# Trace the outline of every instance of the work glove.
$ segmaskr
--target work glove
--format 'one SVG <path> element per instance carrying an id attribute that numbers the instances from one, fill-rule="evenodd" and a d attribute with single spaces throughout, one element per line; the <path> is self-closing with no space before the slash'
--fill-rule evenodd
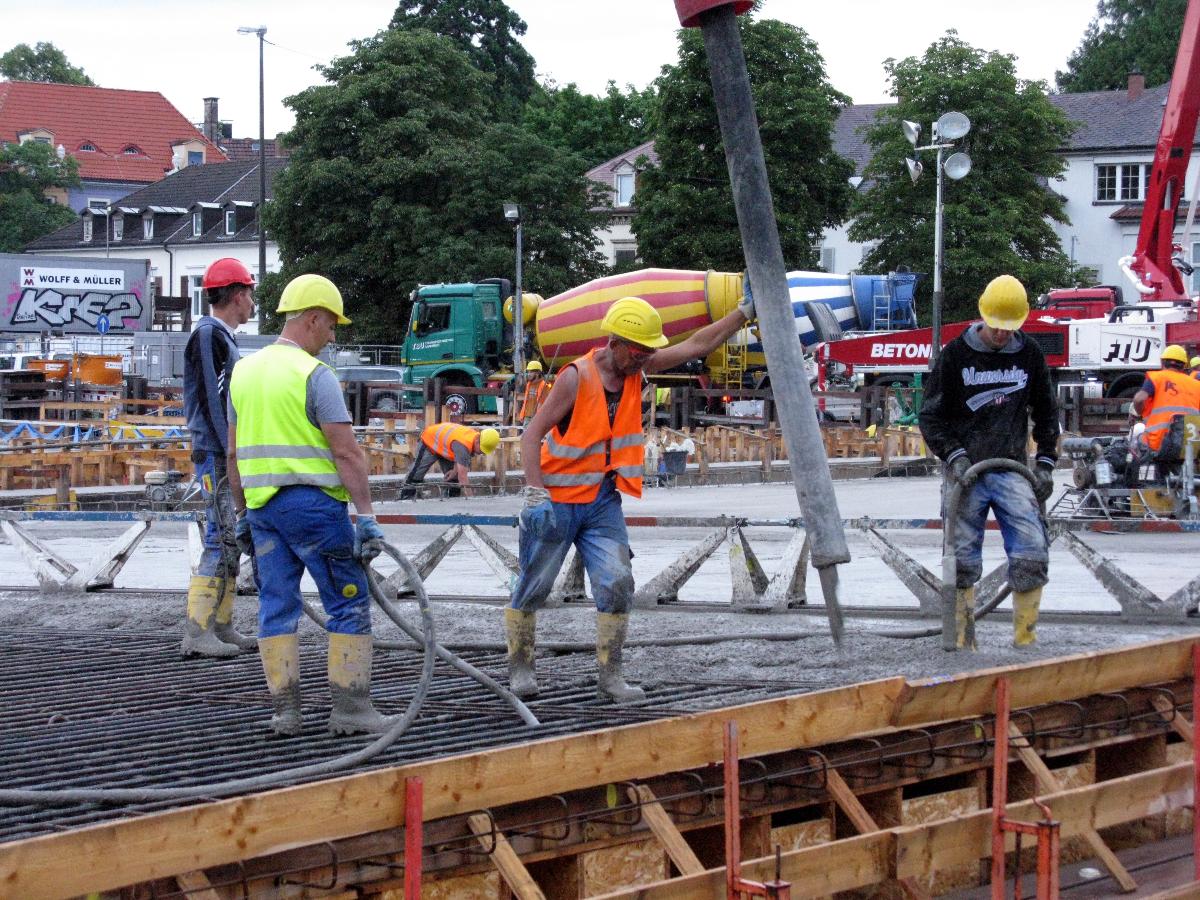
<path id="1" fill-rule="evenodd" d="M 526 530 L 539 539 L 549 539 L 557 536 L 558 526 L 552 501 L 548 490 L 543 487 L 526 486 L 523 491 L 524 505 L 519 517 L 520 527 Z"/>
<path id="2" fill-rule="evenodd" d="M 359 515 L 356 520 L 354 540 L 354 556 L 365 564 L 370 562 L 383 552 L 385 541 L 384 536 L 374 515 Z"/>
<path id="3" fill-rule="evenodd" d="M 253 557 L 255 553 L 251 528 L 248 518 L 244 510 L 238 517 L 235 528 L 235 540 L 238 551 L 244 555 Z"/>
<path id="4" fill-rule="evenodd" d="M 1054 489 L 1053 473 L 1053 469 L 1043 463 L 1038 463 L 1034 469 L 1035 482 L 1034 489 L 1035 496 L 1040 503 L 1046 502 L 1052 494 Z"/>
<path id="5" fill-rule="evenodd" d="M 972 464 L 966 453 L 961 453 L 952 460 L 948 465 L 946 469 L 946 479 L 951 485 L 956 484 L 963 484 L 966 473 Z"/>
<path id="6" fill-rule="evenodd" d="M 756 317 L 756 312 L 754 299 L 752 293 L 748 272 L 743 278 L 744 295 L 737 308 L 745 317 L 747 322 L 753 322 Z"/>

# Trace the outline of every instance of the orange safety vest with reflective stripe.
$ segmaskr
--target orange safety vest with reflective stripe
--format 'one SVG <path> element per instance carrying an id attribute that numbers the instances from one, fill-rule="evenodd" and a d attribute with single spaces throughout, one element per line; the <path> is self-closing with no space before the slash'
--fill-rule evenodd
<path id="1" fill-rule="evenodd" d="M 533 416 L 540 407 L 549 388 L 549 384 L 542 378 L 535 381 L 532 380 L 527 384 L 519 415 L 522 420 Z"/>
<path id="2" fill-rule="evenodd" d="M 544 482 L 553 501 L 564 503 L 590 503 L 596 498 L 604 478 L 613 472 L 617 489 L 636 498 L 641 496 L 644 442 L 641 409 L 641 373 L 635 373 L 625 379 L 615 415 L 610 423 L 602 379 L 594 358 L 598 348 L 571 363 L 579 374 L 579 384 L 569 424 L 564 434 L 557 424 L 547 435 L 541 447 L 541 466 Z"/>
<path id="3" fill-rule="evenodd" d="M 1146 426 L 1143 438 L 1150 449 L 1158 451 L 1175 415 L 1200 415 L 1200 382 L 1183 372 L 1164 369 L 1147 373 L 1147 377 L 1154 386 L 1154 394 L 1149 398 L 1143 411 L 1143 420 Z"/>
<path id="4" fill-rule="evenodd" d="M 451 444 L 456 441 L 464 445 L 470 453 L 478 433 L 475 429 L 449 422 L 445 422 L 426 427 L 421 434 L 421 439 L 424 445 L 432 452 L 439 457 L 453 461 L 454 454 Z"/>

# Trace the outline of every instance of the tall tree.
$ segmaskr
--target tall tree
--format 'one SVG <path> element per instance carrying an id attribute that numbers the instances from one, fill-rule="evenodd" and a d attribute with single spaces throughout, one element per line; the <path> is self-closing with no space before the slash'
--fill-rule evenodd
<path id="1" fill-rule="evenodd" d="M 883 108 L 867 135 L 874 154 L 864 173 L 870 188 L 856 199 L 850 239 L 873 245 L 861 264 L 865 271 L 887 272 L 904 263 L 917 271 L 932 273 L 935 219 L 935 174 L 933 154 L 924 154 L 925 175 L 914 185 L 908 177 L 904 158 L 914 153 L 900 127 L 903 120 L 927 124 L 951 109 L 966 114 L 972 123 L 970 133 L 957 146 L 971 156 L 973 168 L 963 181 L 945 181 L 943 212 L 944 236 L 943 279 L 947 322 L 975 316 L 975 301 L 985 284 L 999 273 L 1010 273 L 1024 282 L 1031 295 L 1050 287 L 1069 284 L 1068 263 L 1049 220 L 1065 222 L 1064 199 L 1048 184 L 1061 176 L 1066 164 L 1055 151 L 1065 143 L 1073 127 L 1047 97 L 1044 83 L 1018 80 L 1013 56 L 977 50 L 950 32 L 930 46 L 922 56 L 884 62 L 897 104 Z M 932 286 L 928 278 L 920 288 L 927 299 Z"/>
<path id="2" fill-rule="evenodd" d="M 602 269 L 592 233 L 599 220 L 576 157 L 552 147 L 511 125 L 490 122 L 490 82 L 451 41 L 425 31 L 389 30 L 355 45 L 355 52 L 322 68 L 330 84 L 310 88 L 286 101 L 296 111 L 296 124 L 287 141 L 294 149 L 288 166 L 276 179 L 274 200 L 265 213 L 266 225 L 278 241 L 286 277 L 309 270 L 325 274 L 342 288 L 356 339 L 394 343 L 402 337 L 407 322 L 409 294 L 416 285 L 514 274 L 514 235 L 502 215 L 502 201 L 516 201 L 522 208 L 525 242 L 527 291 L 553 292 L 596 276 Z"/>
<path id="3" fill-rule="evenodd" d="M 1058 89 L 1068 93 L 1121 89 L 1126 86 L 1128 73 L 1139 71 L 1145 76 L 1147 85 L 1161 85 L 1171 78 L 1188 0 L 1099 0 L 1096 17 L 1090 22 L 1081 43 L 1068 60 L 1066 71 L 1055 72 Z"/>
<path id="4" fill-rule="evenodd" d="M 803 268 L 816 266 L 823 229 L 842 222 L 852 194 L 848 182 L 854 166 L 832 150 L 831 129 L 847 98 L 829 85 L 817 47 L 803 30 L 781 22 L 742 16 L 738 20 L 755 100 L 784 256 L 790 267 Z M 693 28 L 680 31 L 679 63 L 665 68 L 657 83 L 659 104 L 653 125 L 660 165 L 639 172 L 634 226 L 641 258 L 649 265 L 688 268 L 712 268 L 736 271 L 745 266 L 701 34 Z"/>
<path id="5" fill-rule="evenodd" d="M 23 144 L 7 144 L 0 147 L 0 252 L 18 252 L 28 243 L 73 221 L 76 215 L 69 207 L 49 202 L 44 194 L 48 190 L 79 186 L 78 169 L 75 160 L 69 156 L 60 161 L 50 145 L 30 141 Z"/>
<path id="6" fill-rule="evenodd" d="M 94 86 L 94 82 L 81 68 L 71 65 L 63 52 L 52 43 L 39 41 L 33 48 L 22 42 L 0 56 L 0 76 L 6 79 L 36 82 L 47 82 Z"/>
<path id="7" fill-rule="evenodd" d="M 388 27 L 398 29 L 424 29 L 449 38 L 468 55 L 476 68 L 492 76 L 491 105 L 494 113 L 507 121 L 517 121 L 526 102 L 536 89 L 535 62 L 517 38 L 526 34 L 527 24 L 502 0 L 401 0 Z"/>
<path id="8" fill-rule="evenodd" d="M 524 110 L 523 127 L 556 147 L 573 152 L 580 156 L 587 169 L 649 140 L 649 121 L 656 99 L 653 86 L 640 90 L 629 84 L 623 90 L 610 80 L 602 97 L 581 93 L 573 82 L 563 87 L 547 83 L 533 95 Z"/>

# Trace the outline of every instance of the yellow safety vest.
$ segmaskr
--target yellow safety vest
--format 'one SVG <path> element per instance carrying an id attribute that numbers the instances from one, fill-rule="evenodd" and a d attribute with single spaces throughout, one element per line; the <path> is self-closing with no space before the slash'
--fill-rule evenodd
<path id="1" fill-rule="evenodd" d="M 350 497 L 337 472 L 332 451 L 322 431 L 309 421 L 306 410 L 307 382 L 316 367 L 324 364 L 303 350 L 280 343 L 275 343 L 237 362 L 230 383 L 230 397 L 236 413 L 236 450 L 238 471 L 248 508 L 261 508 L 283 487 L 293 485 L 317 486 L 338 501 L 347 502 Z"/>

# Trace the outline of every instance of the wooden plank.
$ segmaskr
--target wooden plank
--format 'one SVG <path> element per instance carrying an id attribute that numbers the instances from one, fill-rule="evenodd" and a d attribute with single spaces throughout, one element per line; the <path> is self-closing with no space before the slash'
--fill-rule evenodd
<path id="1" fill-rule="evenodd" d="M 1157 694 L 1152 697 L 1151 702 L 1159 712 L 1163 713 L 1168 720 L 1173 729 L 1179 735 L 1191 746 L 1194 742 L 1194 733 L 1192 724 L 1163 696 Z"/>
<path id="2" fill-rule="evenodd" d="M 688 875 L 704 871 L 705 868 L 648 786 L 639 784 L 628 789 L 632 800 L 641 804 L 642 817 L 668 854 L 672 862 L 681 874 Z"/>
<path id="3" fill-rule="evenodd" d="M 1147 896 L 1145 900 L 1191 900 L 1200 896 L 1200 881 L 1196 881 Z"/>
<path id="4" fill-rule="evenodd" d="M 738 720 L 744 756 L 754 756 L 892 731 L 896 723 L 907 727 L 990 713 L 996 670 L 941 682 L 912 683 L 894 678 L 579 735 L 544 740 L 478 753 L 368 772 L 73 830 L 0 845 L 0 892 L 28 898 L 86 894 L 260 856 L 288 848 L 402 826 L 405 777 L 423 777 L 427 820 L 615 782 L 634 781 L 720 762 L 724 721 Z M 1182 638 L 1034 664 L 1011 671 L 1017 707 L 1189 677 L 1194 638 Z"/>
<path id="5" fill-rule="evenodd" d="M 222 900 L 221 896 L 212 886 L 205 873 L 201 870 L 196 870 L 191 872 L 181 873 L 174 877 L 180 891 L 187 893 L 188 900 Z"/>
<path id="6" fill-rule="evenodd" d="M 1041 791 L 1052 793 L 1061 792 L 1062 788 L 1058 780 L 1030 744 L 1025 735 L 1015 723 L 1009 722 L 1009 735 L 1015 742 L 1013 746 L 1021 760 L 1032 773 Z M 1103 864 L 1125 892 L 1132 892 L 1138 889 L 1137 883 L 1095 829 L 1083 828 L 1082 835 L 1099 861 Z"/>
<path id="7" fill-rule="evenodd" d="M 480 844 L 485 850 L 492 848 L 490 858 L 518 900 L 546 900 L 545 895 L 529 873 L 503 834 L 497 832 L 493 833 L 493 820 L 482 812 L 468 817 L 469 826 L 478 837 Z"/>

